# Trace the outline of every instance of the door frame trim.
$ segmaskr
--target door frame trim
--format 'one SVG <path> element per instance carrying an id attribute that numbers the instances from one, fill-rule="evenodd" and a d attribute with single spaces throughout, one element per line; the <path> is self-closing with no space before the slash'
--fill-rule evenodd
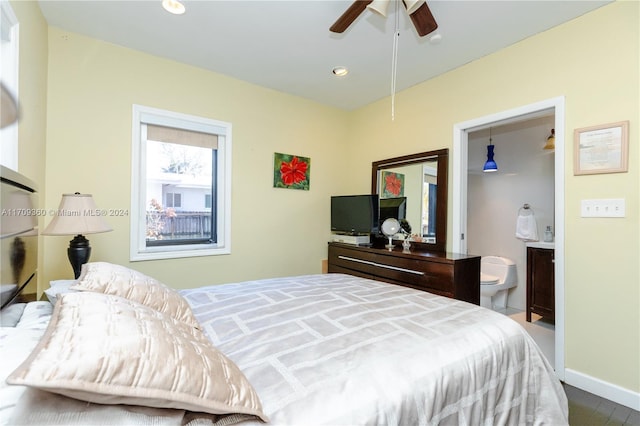
<path id="1" fill-rule="evenodd" d="M 554 215 L 555 229 L 555 262 L 554 266 L 555 280 L 555 371 L 558 378 L 563 381 L 565 377 L 565 290 L 564 282 L 565 272 L 564 246 L 565 242 L 565 97 L 560 96 L 458 123 L 453 125 L 453 162 L 452 207 L 452 252 L 467 253 L 466 241 L 463 237 L 466 233 L 468 146 L 468 133 L 493 126 L 527 120 L 553 112 L 555 119 L 555 130 L 554 193 L 555 211 Z"/>

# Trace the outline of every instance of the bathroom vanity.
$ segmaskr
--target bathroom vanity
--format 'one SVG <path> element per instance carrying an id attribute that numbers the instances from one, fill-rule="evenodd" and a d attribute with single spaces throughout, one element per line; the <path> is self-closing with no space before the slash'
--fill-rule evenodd
<path id="1" fill-rule="evenodd" d="M 391 251 L 385 248 L 366 247 L 340 243 L 330 242 L 328 249 L 328 273 L 343 273 L 377 280 L 414 288 L 436 294 L 469 302 L 480 305 L 480 256 L 476 256 L 444 252 L 429 252 L 413 251 L 409 253 L 403 253 L 402 248 L 398 246 Z"/>
<path id="2" fill-rule="evenodd" d="M 550 321 L 555 321 L 555 288 L 554 265 L 554 254 L 555 252 L 553 243 L 529 243 L 527 246 L 527 264 L 526 287 L 526 321 L 531 323 L 531 314 L 535 313 Z"/>

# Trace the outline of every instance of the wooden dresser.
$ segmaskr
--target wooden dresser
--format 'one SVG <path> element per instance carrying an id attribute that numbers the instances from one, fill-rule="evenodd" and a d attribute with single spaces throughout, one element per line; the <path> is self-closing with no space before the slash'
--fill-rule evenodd
<path id="1" fill-rule="evenodd" d="M 421 252 L 413 251 L 408 254 L 403 253 L 401 247 L 396 247 L 393 251 L 389 251 L 385 248 L 375 248 L 330 242 L 328 250 L 328 273 L 344 273 L 414 288 L 436 294 L 465 301 L 480 305 L 480 256 L 475 256 L 452 253 Z"/>

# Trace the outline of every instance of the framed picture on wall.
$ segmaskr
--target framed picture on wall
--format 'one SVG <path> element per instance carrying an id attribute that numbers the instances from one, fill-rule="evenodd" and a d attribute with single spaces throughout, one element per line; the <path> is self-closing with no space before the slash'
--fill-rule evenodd
<path id="1" fill-rule="evenodd" d="M 274 188 L 283 188 L 303 190 L 309 190 L 310 186 L 310 158 L 296 155 L 278 153 L 274 153 L 273 182 Z"/>
<path id="2" fill-rule="evenodd" d="M 579 175 L 628 172 L 628 121 L 613 123 L 576 129 L 574 133 L 574 175 Z"/>
<path id="3" fill-rule="evenodd" d="M 381 198 L 389 198 L 400 197 L 404 196 L 404 184 L 405 178 L 404 174 L 388 171 L 382 171 L 381 176 Z"/>

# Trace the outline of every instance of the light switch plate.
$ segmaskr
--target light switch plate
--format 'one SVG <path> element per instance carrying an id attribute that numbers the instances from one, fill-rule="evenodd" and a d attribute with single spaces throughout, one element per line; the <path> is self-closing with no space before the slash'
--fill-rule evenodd
<path id="1" fill-rule="evenodd" d="M 581 201 L 581 217 L 625 217 L 625 199 L 586 199 Z"/>

